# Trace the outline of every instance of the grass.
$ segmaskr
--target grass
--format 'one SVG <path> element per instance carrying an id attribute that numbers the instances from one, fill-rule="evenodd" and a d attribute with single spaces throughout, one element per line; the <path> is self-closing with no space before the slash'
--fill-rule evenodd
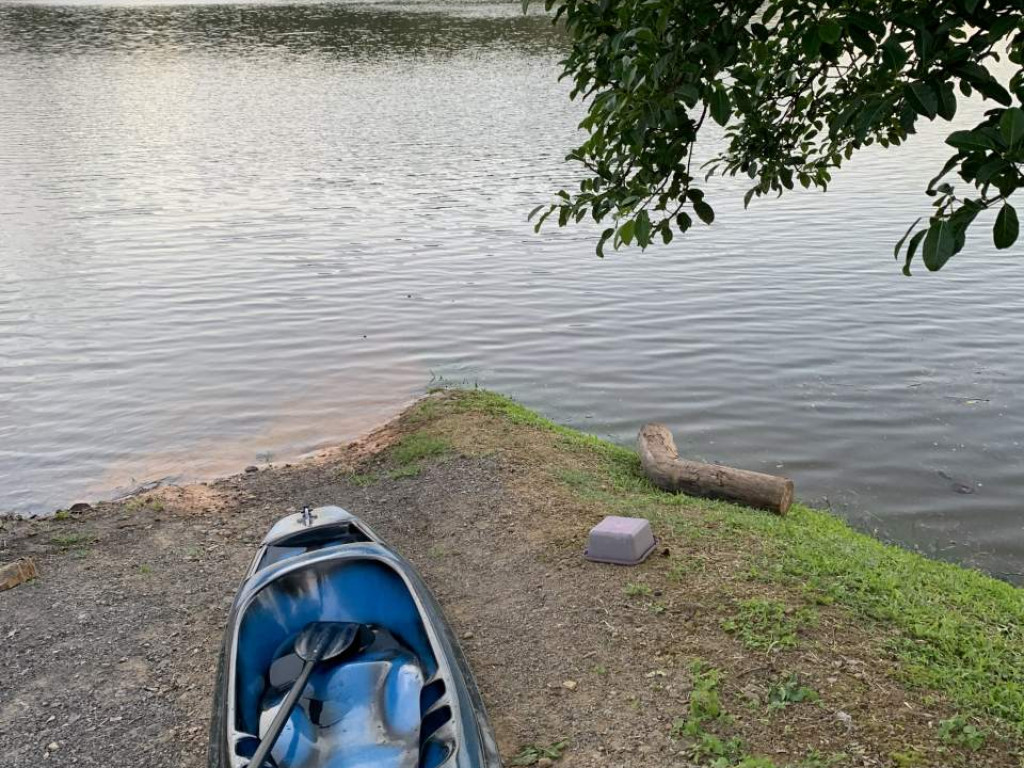
<path id="1" fill-rule="evenodd" d="M 391 479 L 399 479 L 419 476 L 418 475 L 422 472 L 422 466 L 418 463 L 410 463 L 388 473 L 388 477 Z"/>
<path id="2" fill-rule="evenodd" d="M 353 473 L 347 474 L 343 477 L 353 485 L 359 487 L 366 487 L 375 484 L 380 481 L 380 476 L 375 472 L 365 472 L 363 473 Z"/>
<path id="3" fill-rule="evenodd" d="M 624 591 L 627 596 L 649 596 L 653 594 L 653 591 L 651 587 L 641 582 L 631 582 L 626 587 Z"/>
<path id="4" fill-rule="evenodd" d="M 527 745 L 521 748 L 517 754 L 508 762 L 508 766 L 532 766 L 538 763 L 542 757 L 554 761 L 560 758 L 570 743 L 566 740 L 561 740 L 547 746 L 535 745 Z"/>
<path id="5" fill-rule="evenodd" d="M 399 465 L 405 466 L 426 459 L 439 457 L 452 452 L 452 444 L 448 439 L 423 432 L 415 432 L 404 437 L 391 451 L 392 456 Z"/>
<path id="6" fill-rule="evenodd" d="M 744 740 L 729 732 L 734 721 L 724 708 L 719 690 L 723 675 L 720 670 L 710 667 L 699 660 L 691 664 L 692 689 L 689 702 L 689 711 L 686 718 L 677 719 L 672 725 L 671 737 L 690 743 L 690 757 L 699 765 L 711 768 L 776 768 L 776 764 L 770 759 L 748 754 Z"/>
<path id="7" fill-rule="evenodd" d="M 125 509 L 130 512 L 137 512 L 145 509 L 156 512 L 161 512 L 164 508 L 164 502 L 160 498 L 152 496 L 138 496 L 130 499 L 125 505 Z"/>
<path id="8" fill-rule="evenodd" d="M 783 709 L 793 704 L 818 702 L 821 698 L 816 690 L 803 684 L 799 675 L 792 673 L 782 678 L 769 689 L 768 696 L 768 705 L 770 709 Z"/>
<path id="9" fill-rule="evenodd" d="M 779 649 L 793 648 L 798 644 L 798 632 L 817 623 L 817 616 L 813 609 L 804 607 L 794 610 L 789 609 L 785 604 L 775 600 L 755 598 L 740 602 L 737 613 L 722 623 L 723 629 L 738 636 L 747 648 L 769 652 Z"/>
<path id="10" fill-rule="evenodd" d="M 67 549 L 81 545 L 90 543 L 94 540 L 92 534 L 82 533 L 70 533 L 66 534 L 56 535 L 50 538 L 50 543 L 58 546 L 64 549 Z"/>
<path id="11" fill-rule="evenodd" d="M 803 628 L 813 623 L 813 605 L 827 605 L 847 612 L 855 624 L 878 639 L 879 653 L 895 660 L 901 682 L 910 687 L 939 692 L 966 718 L 992 718 L 1019 736 L 1024 735 L 1024 591 L 976 571 L 929 559 L 858 532 L 833 515 L 796 504 L 784 518 L 726 504 L 667 494 L 656 489 L 643 477 L 636 452 L 551 422 L 507 398 L 484 390 L 448 392 L 444 401 L 430 403 L 433 418 L 450 414 L 480 414 L 550 433 L 559 452 L 580 457 L 586 469 L 549 470 L 581 499 L 595 503 L 605 514 L 646 515 L 657 528 L 688 540 L 741 550 L 747 562 L 745 578 L 806 601 L 807 606 L 787 607 L 759 597 L 738 604 L 727 628 L 750 647 L 768 650 L 793 646 Z M 448 441 L 420 433 L 408 436 L 394 451 L 411 462 L 424 455 L 438 455 L 450 449 Z M 675 578 L 685 583 L 689 565 L 679 565 Z"/>

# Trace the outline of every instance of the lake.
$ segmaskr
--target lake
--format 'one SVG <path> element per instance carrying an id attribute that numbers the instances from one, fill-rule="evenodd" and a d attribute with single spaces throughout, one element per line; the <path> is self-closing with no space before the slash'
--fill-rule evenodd
<path id="1" fill-rule="evenodd" d="M 244 4 L 0 5 L 0 510 L 22 514 L 46 513 L 74 501 L 108 496 L 148 481 L 208 478 L 267 461 L 278 463 L 362 433 L 435 382 L 475 384 L 509 394 L 558 421 L 628 444 L 649 419 L 668 423 L 685 455 L 794 477 L 800 499 L 831 508 L 860 527 L 938 557 L 966 562 L 1018 582 L 1024 569 L 1024 519 L 1017 494 L 1024 469 L 1024 259 L 992 248 L 986 220 L 977 225 L 966 250 L 940 274 L 902 277 L 891 249 L 911 221 L 929 210 L 923 187 L 949 154 L 941 142 L 949 124 L 926 125 L 904 148 L 866 152 L 840 173 L 828 194 L 801 192 L 743 207 L 741 180 L 713 181 L 707 189 L 719 220 L 663 247 L 595 257 L 593 226 L 532 233 L 525 214 L 577 176 L 563 161 L 583 111 L 557 79 L 565 39 L 541 16 L 522 16 L 517 3 Z M 969 125 L 982 107 L 970 104 L 956 122 Z"/>

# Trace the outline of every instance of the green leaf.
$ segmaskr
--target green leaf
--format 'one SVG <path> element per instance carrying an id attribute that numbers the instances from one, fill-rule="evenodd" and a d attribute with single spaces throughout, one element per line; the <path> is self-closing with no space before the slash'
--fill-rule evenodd
<path id="1" fill-rule="evenodd" d="M 962 130 L 951 133 L 947 138 L 945 143 L 957 149 L 969 151 L 979 151 L 995 149 L 999 147 L 992 138 L 984 134 L 974 130 Z"/>
<path id="2" fill-rule="evenodd" d="M 909 85 L 905 92 L 907 98 L 912 107 L 918 114 L 926 116 L 930 119 L 934 119 L 938 111 L 939 100 L 935 91 L 930 83 L 923 81 L 917 81 Z"/>
<path id="3" fill-rule="evenodd" d="M 824 20 L 818 27 L 818 35 L 822 41 L 831 44 L 837 43 L 841 34 L 842 28 L 838 21 L 832 18 Z"/>
<path id="4" fill-rule="evenodd" d="M 631 244 L 634 235 L 635 221 L 633 220 L 629 220 L 619 228 L 618 233 L 620 238 L 627 246 Z"/>
<path id="5" fill-rule="evenodd" d="M 942 118 L 948 121 L 954 119 L 957 108 L 957 99 L 951 83 L 945 83 L 938 91 L 939 98 L 938 113 Z"/>
<path id="6" fill-rule="evenodd" d="M 535 215 L 540 211 L 546 207 L 547 207 L 547 204 L 541 204 L 532 209 L 528 215 L 527 219 L 528 221 L 532 220 Z"/>
<path id="7" fill-rule="evenodd" d="M 650 237 L 651 225 L 649 215 L 646 210 L 642 210 L 637 216 L 635 220 L 635 226 L 634 230 L 637 242 L 641 248 L 645 248 L 651 241 Z"/>
<path id="8" fill-rule="evenodd" d="M 904 243 L 921 220 L 920 216 L 918 219 L 913 222 L 907 230 L 903 237 L 899 240 L 894 249 L 894 258 L 898 260 L 900 251 Z"/>
<path id="9" fill-rule="evenodd" d="M 912 261 L 921 242 L 927 234 L 927 230 L 921 230 L 914 235 L 911 239 L 908 248 L 905 263 L 903 269 L 905 275 L 910 276 L 910 266 Z"/>
<path id="10" fill-rule="evenodd" d="M 597 254 L 600 258 L 604 258 L 604 244 L 613 236 L 615 232 L 614 228 L 606 228 L 603 232 L 597 246 L 596 250 Z"/>
<path id="11" fill-rule="evenodd" d="M 907 61 L 910 56 L 895 37 L 889 37 L 882 46 L 883 59 L 887 66 L 897 70 L 901 69 Z"/>
<path id="12" fill-rule="evenodd" d="M 727 92 L 722 86 L 716 86 L 712 92 L 708 100 L 710 112 L 713 120 L 721 126 L 725 126 L 731 116 L 731 102 Z"/>
<path id="13" fill-rule="evenodd" d="M 704 223 L 709 225 L 713 223 L 715 216 L 713 209 L 707 203 L 702 200 L 692 200 L 693 209 L 696 214 Z"/>
<path id="14" fill-rule="evenodd" d="M 979 82 L 973 84 L 976 90 L 981 93 L 984 97 L 992 99 L 1005 106 L 1009 107 L 1012 103 L 1012 99 L 1008 91 L 1000 84 L 996 80 Z"/>
<path id="15" fill-rule="evenodd" d="M 930 271 L 939 271 L 954 253 L 955 240 L 951 225 L 946 219 L 932 220 L 924 239 L 922 257 L 926 267 Z"/>
<path id="16" fill-rule="evenodd" d="M 1009 248 L 1016 242 L 1019 232 L 1019 224 L 1017 214 L 1013 206 L 1006 202 L 1000 211 L 996 220 L 993 232 L 993 237 L 996 248 L 1001 249 Z"/>
<path id="17" fill-rule="evenodd" d="M 1015 147 L 1024 137 L 1024 110 L 1014 107 L 1006 110 L 1000 119 L 999 125 L 1001 134 L 1009 147 Z"/>
<path id="18" fill-rule="evenodd" d="M 945 164 L 940 172 L 928 183 L 927 190 L 932 190 L 937 183 L 951 170 L 960 163 L 961 159 L 960 155 L 957 154 L 950 157 Z"/>

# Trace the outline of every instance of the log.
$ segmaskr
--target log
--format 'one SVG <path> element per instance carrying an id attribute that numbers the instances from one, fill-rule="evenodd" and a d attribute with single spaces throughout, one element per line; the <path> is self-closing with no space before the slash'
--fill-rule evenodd
<path id="1" fill-rule="evenodd" d="M 705 498 L 722 500 L 783 515 L 787 512 L 793 500 L 794 488 L 792 479 L 718 465 L 680 459 L 670 430 L 662 424 L 651 423 L 643 426 L 638 435 L 639 455 L 644 472 L 657 487 L 667 491 Z"/>
<path id="2" fill-rule="evenodd" d="M 0 567 L 0 591 L 4 591 L 15 587 L 24 582 L 37 578 L 38 574 L 35 564 L 31 558 L 23 558 Z"/>

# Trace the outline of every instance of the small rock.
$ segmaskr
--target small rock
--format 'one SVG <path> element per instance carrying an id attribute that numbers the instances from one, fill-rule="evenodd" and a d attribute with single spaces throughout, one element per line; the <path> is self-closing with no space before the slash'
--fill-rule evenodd
<path id="1" fill-rule="evenodd" d="M 837 711 L 835 715 L 836 720 L 848 726 L 852 726 L 853 720 L 852 716 L 847 713 L 843 711 Z"/>
<path id="2" fill-rule="evenodd" d="M 71 505 L 68 509 L 69 512 L 73 514 L 80 514 L 92 510 L 92 505 L 88 503 L 84 502 L 78 502 Z"/>
<path id="3" fill-rule="evenodd" d="M 563 687 L 571 691 L 575 691 L 578 687 L 578 683 L 573 680 L 565 680 L 562 684 Z"/>
<path id="4" fill-rule="evenodd" d="M 59 746 L 58 742 L 53 741 L 47 745 L 46 750 L 50 752 L 54 752 L 58 750 Z"/>
<path id="5" fill-rule="evenodd" d="M 474 633 L 472 631 L 468 631 L 463 634 L 463 639 L 464 639 L 468 640 L 473 638 L 474 637 Z"/>
<path id="6" fill-rule="evenodd" d="M 539 768 L 549 768 L 553 766 L 554 762 L 551 758 L 547 757 L 540 757 L 535 764 Z"/>
<path id="7" fill-rule="evenodd" d="M 259 471 L 258 467 L 254 465 L 250 465 L 245 468 L 244 472 L 247 473 L 255 473 Z"/>

